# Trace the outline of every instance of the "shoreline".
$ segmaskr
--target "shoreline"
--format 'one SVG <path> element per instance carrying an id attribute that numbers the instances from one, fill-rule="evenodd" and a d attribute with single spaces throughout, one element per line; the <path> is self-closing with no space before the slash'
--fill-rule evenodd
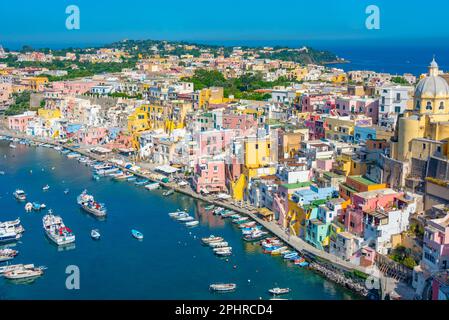
<path id="1" fill-rule="evenodd" d="M 222 207 L 251 218 L 251 219 L 264 227 L 268 232 L 277 237 L 287 245 L 301 254 L 310 264 L 309 269 L 316 273 L 362 297 L 367 297 L 368 293 L 363 285 L 364 281 L 356 281 L 351 276 L 347 276 L 347 272 L 354 275 L 354 272 L 362 273 L 369 276 L 370 272 L 364 268 L 342 260 L 324 251 L 317 249 L 298 237 L 291 237 L 276 223 L 264 221 L 257 216 L 257 209 L 250 210 L 239 206 L 226 200 L 219 200 L 215 199 L 210 196 L 204 196 L 195 192 L 189 188 L 184 188 L 179 186 L 175 183 L 170 182 L 166 183 L 155 179 L 151 174 L 159 174 L 149 169 L 150 174 L 146 174 L 128 169 L 121 165 L 111 162 L 112 158 L 98 156 L 87 150 L 79 149 L 72 146 L 63 145 L 55 141 L 13 133 L 5 130 L 0 130 L 0 135 L 13 138 L 24 139 L 35 142 L 49 144 L 55 146 L 60 146 L 71 151 L 101 162 L 109 162 L 125 172 L 131 173 L 140 178 L 147 179 L 154 182 L 158 182 L 163 188 L 170 189 L 187 196 L 207 204 Z"/>

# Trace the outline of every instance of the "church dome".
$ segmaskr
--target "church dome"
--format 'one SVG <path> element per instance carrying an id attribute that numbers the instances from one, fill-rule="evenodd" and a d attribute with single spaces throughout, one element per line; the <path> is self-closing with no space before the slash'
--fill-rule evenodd
<path id="1" fill-rule="evenodd" d="M 418 84 L 415 91 L 415 98 L 449 98 L 449 85 L 447 81 L 443 78 L 438 76 L 430 76 L 421 80 Z"/>
<path id="2" fill-rule="evenodd" d="M 449 98 L 449 83 L 443 78 L 439 76 L 439 70 L 438 65 L 434 59 L 431 63 L 429 70 L 429 75 L 421 80 L 418 84 L 415 91 L 415 98 L 419 99 L 422 98 L 427 99 L 444 98 Z"/>

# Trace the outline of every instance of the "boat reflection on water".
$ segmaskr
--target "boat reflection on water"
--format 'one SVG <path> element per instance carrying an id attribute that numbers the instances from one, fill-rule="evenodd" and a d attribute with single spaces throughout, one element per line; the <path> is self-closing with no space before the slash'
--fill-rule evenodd
<path id="1" fill-rule="evenodd" d="M 242 241 L 243 248 L 246 253 L 251 254 L 258 254 L 262 253 L 262 251 L 258 243 L 252 243 L 244 241 Z"/>
<path id="2" fill-rule="evenodd" d="M 75 250 L 76 248 L 76 243 L 71 243 L 69 244 L 57 246 L 58 252 L 61 252 Z"/>
<path id="3" fill-rule="evenodd" d="M 41 278 L 41 276 L 34 276 L 36 277 L 31 277 L 20 279 L 6 279 L 6 283 L 7 282 L 14 285 L 31 285 L 35 283 L 38 278 Z"/>

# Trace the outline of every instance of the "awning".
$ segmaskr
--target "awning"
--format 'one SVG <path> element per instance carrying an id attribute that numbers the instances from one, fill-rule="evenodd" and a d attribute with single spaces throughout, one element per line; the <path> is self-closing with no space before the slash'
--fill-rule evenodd
<path id="1" fill-rule="evenodd" d="M 261 208 L 258 213 L 262 216 L 266 217 L 273 216 L 274 214 L 273 212 L 265 208 Z"/>
<path id="2" fill-rule="evenodd" d="M 179 169 L 173 167 L 168 165 L 163 165 L 165 166 L 160 166 L 156 168 L 156 170 L 167 174 L 171 174 L 175 173 L 179 171 Z"/>

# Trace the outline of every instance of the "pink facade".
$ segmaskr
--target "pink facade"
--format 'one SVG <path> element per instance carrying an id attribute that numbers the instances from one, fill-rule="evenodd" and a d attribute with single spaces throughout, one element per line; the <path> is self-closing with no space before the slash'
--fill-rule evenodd
<path id="1" fill-rule="evenodd" d="M 80 95 L 89 92 L 91 88 L 98 84 L 96 83 L 98 82 L 88 81 L 90 82 L 84 81 L 64 81 L 60 82 L 55 82 L 52 84 L 55 91 L 59 91 L 65 94 Z"/>
<path id="2" fill-rule="evenodd" d="M 341 97 L 336 99 L 336 109 L 340 115 L 344 116 L 351 115 L 365 115 L 372 118 L 374 124 L 377 124 L 378 120 L 379 99 L 354 97 L 350 98 L 345 97 Z"/>
<path id="3" fill-rule="evenodd" d="M 223 122 L 222 127 L 225 129 L 232 129 L 236 131 L 237 136 L 243 136 L 247 135 L 248 131 L 257 126 L 257 120 L 252 115 L 242 114 L 243 115 L 237 114 L 223 114 Z"/>
<path id="4" fill-rule="evenodd" d="M 324 139 L 325 137 L 325 133 L 327 126 L 325 121 L 321 119 L 321 117 L 317 115 L 313 116 L 312 116 L 307 120 L 305 121 L 305 125 L 309 130 L 309 140 L 317 140 Z"/>
<path id="5" fill-rule="evenodd" d="M 344 218 L 345 229 L 349 232 L 359 236 L 362 236 L 364 232 L 364 212 L 374 210 L 379 207 L 388 208 L 393 203 L 394 199 L 402 194 L 399 193 L 394 193 L 384 194 L 377 191 L 371 191 L 353 194 L 352 199 L 352 205 L 348 207 L 345 213 Z M 372 196 L 375 194 L 377 196 Z"/>
<path id="6" fill-rule="evenodd" d="M 82 144 L 89 145 L 98 145 L 102 143 L 107 136 L 108 132 L 107 128 L 103 128 L 91 127 L 80 133 L 80 141 Z"/>
<path id="7" fill-rule="evenodd" d="M 333 167 L 334 159 L 317 159 L 316 161 L 316 165 L 317 169 L 319 169 L 325 171 L 331 171 L 332 167 Z"/>
<path id="8" fill-rule="evenodd" d="M 328 99 L 329 101 L 329 108 L 331 108 L 332 104 L 331 96 L 327 95 L 303 95 L 301 98 L 301 107 L 303 113 L 309 112 L 322 111 L 328 103 Z"/>
<path id="9" fill-rule="evenodd" d="M 199 133 L 198 138 L 198 152 L 197 157 L 200 158 L 206 156 L 212 156 L 221 154 L 227 150 L 232 140 L 236 136 L 236 132 L 232 130 L 221 130 L 219 131 L 208 131 Z"/>
<path id="10" fill-rule="evenodd" d="M 8 117 L 8 128 L 19 132 L 25 132 L 27 128 L 30 121 L 34 120 L 35 116 L 35 112 L 27 112 L 25 113 L 20 115 L 12 116 Z"/>
<path id="11" fill-rule="evenodd" d="M 199 164 L 196 165 L 195 170 L 195 174 L 193 180 L 193 185 L 195 190 L 199 193 L 204 190 L 206 190 L 209 192 L 227 192 L 225 177 L 225 165 L 224 160 L 218 160 L 202 159 Z"/>

